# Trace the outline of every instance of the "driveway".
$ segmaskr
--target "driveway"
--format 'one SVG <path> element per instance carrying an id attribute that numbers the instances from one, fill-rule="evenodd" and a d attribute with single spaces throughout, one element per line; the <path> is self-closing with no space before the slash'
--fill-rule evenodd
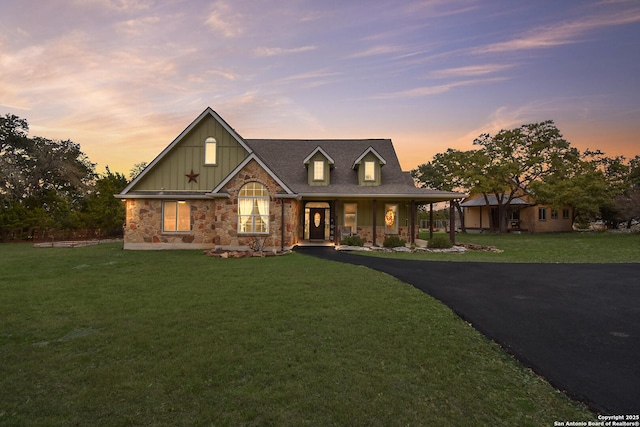
<path id="1" fill-rule="evenodd" d="M 584 402 L 597 412 L 614 415 L 640 414 L 640 264 L 539 264 L 442 262 L 386 259 L 336 251 L 325 247 L 298 247 L 297 252 L 330 260 L 366 266 L 389 274 L 440 300 L 487 337 L 493 340 L 556 387 L 574 398 Z"/>

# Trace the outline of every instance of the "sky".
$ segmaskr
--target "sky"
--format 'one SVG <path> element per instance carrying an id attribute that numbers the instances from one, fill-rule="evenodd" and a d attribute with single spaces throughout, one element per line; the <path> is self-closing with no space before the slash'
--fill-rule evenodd
<path id="1" fill-rule="evenodd" d="M 577 149 L 600 149 L 610 156 L 634 157 L 640 150 L 640 0 L 424 0 L 420 1 L 352 0 L 2 0 L 0 7 L 0 115 L 13 114 L 29 121 L 30 135 L 76 142 L 101 173 L 106 166 L 127 176 L 135 163 L 150 162 L 206 108 L 211 107 L 244 138 L 391 138 L 404 171 L 414 168 L 448 149 L 469 150 L 478 135 L 552 119 L 565 138 Z"/>

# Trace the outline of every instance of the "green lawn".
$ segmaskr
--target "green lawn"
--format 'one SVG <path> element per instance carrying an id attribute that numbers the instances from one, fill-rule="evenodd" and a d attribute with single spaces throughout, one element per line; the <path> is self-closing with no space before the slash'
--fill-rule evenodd
<path id="1" fill-rule="evenodd" d="M 389 276 L 361 267 L 329 262 L 297 254 L 269 258 L 221 259 L 206 258 L 200 251 L 123 251 L 119 243 L 80 248 L 39 248 L 18 244 L 0 244 L 0 426 L 124 425 L 242 425 L 313 426 L 480 425 L 531 426 L 552 425 L 555 420 L 592 420 L 594 415 L 546 383 L 429 296 Z"/>
<path id="2" fill-rule="evenodd" d="M 444 260 L 450 261 L 516 262 L 565 263 L 640 263 L 640 233 L 575 232 L 574 233 L 538 234 L 456 234 L 456 243 L 472 243 L 495 247 L 503 251 L 498 253 L 470 251 L 464 254 L 450 253 L 408 254 L 369 254 L 379 256 L 389 256 L 418 259 Z M 429 232 L 420 232 L 420 238 L 428 240 Z"/>

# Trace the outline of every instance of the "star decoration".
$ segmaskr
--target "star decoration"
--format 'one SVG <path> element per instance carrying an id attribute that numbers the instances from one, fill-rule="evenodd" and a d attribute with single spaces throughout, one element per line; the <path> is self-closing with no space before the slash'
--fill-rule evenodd
<path id="1" fill-rule="evenodd" d="M 189 178 L 188 183 L 195 182 L 197 183 L 197 177 L 200 175 L 196 173 L 194 173 L 193 169 L 191 169 L 191 173 L 189 174 L 184 175 Z"/>

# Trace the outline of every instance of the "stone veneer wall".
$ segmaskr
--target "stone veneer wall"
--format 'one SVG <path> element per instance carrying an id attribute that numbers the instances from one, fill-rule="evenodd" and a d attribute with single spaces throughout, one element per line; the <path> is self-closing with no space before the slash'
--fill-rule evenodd
<path id="1" fill-rule="evenodd" d="M 300 202 L 296 200 L 278 198 L 274 195 L 284 192 L 279 184 L 253 159 L 234 177 L 229 181 L 222 191 L 229 193 L 229 198 L 190 200 L 192 230 L 188 232 L 162 232 L 162 199 L 129 199 L 126 203 L 126 212 L 127 218 L 124 236 L 124 249 L 170 249 L 181 248 L 188 249 L 221 247 L 233 249 L 241 249 L 251 246 L 258 241 L 263 243 L 266 249 L 280 249 L 282 245 L 281 223 L 282 219 L 281 207 L 284 202 L 285 209 L 285 222 L 284 247 L 289 248 L 296 243 L 300 226 L 299 222 Z M 259 182 L 267 187 L 270 195 L 270 217 L 268 234 L 237 234 L 238 191 L 248 182 Z"/>
<path id="2" fill-rule="evenodd" d="M 213 241 L 214 231 L 211 225 L 214 223 L 215 201 L 211 200 L 190 200 L 192 230 L 188 232 L 177 232 L 163 233 L 162 228 L 162 200 L 156 199 L 128 199 L 126 203 L 126 224 L 124 232 L 124 240 L 125 248 L 143 248 L 158 244 L 163 244 L 176 247 L 186 244 L 192 247 L 213 247 Z"/>
<path id="3" fill-rule="evenodd" d="M 363 239 L 365 243 L 373 244 L 373 226 L 357 226 L 357 235 Z M 385 238 L 392 235 L 385 234 L 385 226 L 376 226 L 376 243 L 378 246 L 382 246 Z M 411 241 L 410 236 L 410 227 L 398 227 L 398 234 L 392 234 L 398 236 L 403 239 L 408 243 Z M 418 229 L 416 226 L 416 230 Z"/>

